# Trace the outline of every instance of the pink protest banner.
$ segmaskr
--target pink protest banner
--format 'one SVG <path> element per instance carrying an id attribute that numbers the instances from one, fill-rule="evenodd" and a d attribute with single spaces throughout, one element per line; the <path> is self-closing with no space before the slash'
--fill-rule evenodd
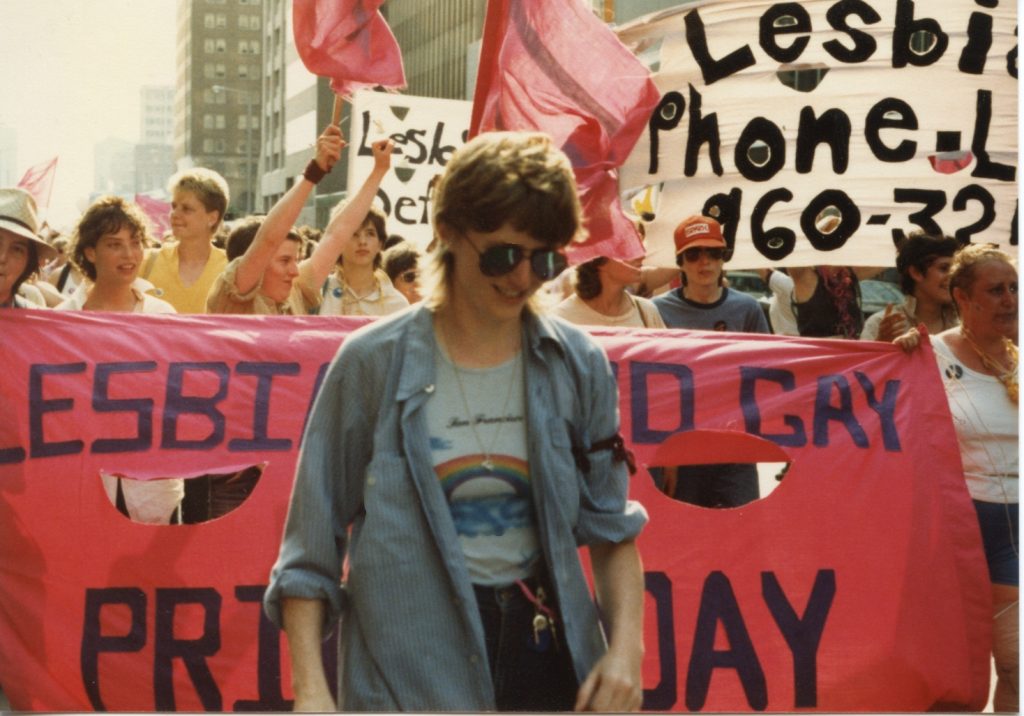
<path id="1" fill-rule="evenodd" d="M 933 358 L 927 348 L 908 357 L 883 344 L 669 331 L 594 331 L 613 361 L 620 386 L 623 435 L 645 465 L 780 459 L 792 463 L 780 486 L 766 499 L 738 509 L 714 511 L 677 503 L 655 490 L 644 468 L 632 479 L 631 494 L 647 506 L 652 520 L 639 540 L 647 582 L 645 707 L 652 710 L 905 710 L 982 708 L 988 693 L 989 595 L 975 518 L 961 476 L 956 443 Z M 15 710 L 283 710 L 291 705 L 285 643 L 262 615 L 259 603 L 279 542 L 301 430 L 324 369 L 343 339 L 363 319 L 125 315 L 9 311 L 0 316 L 0 495 L 0 681 Z M 101 488 L 101 470 L 144 479 L 222 472 L 265 462 L 265 474 L 243 506 L 216 520 L 194 525 L 150 526 L 131 523 L 117 512 Z"/>

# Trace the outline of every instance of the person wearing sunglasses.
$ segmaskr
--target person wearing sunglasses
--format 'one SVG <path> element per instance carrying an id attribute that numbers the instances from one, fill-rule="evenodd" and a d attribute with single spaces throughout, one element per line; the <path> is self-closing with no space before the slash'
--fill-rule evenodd
<path id="1" fill-rule="evenodd" d="M 681 287 L 652 299 L 668 328 L 756 333 L 771 333 L 765 315 L 756 299 L 725 286 L 724 264 L 727 254 L 727 247 L 720 224 L 711 217 L 694 215 L 681 222 L 674 232 L 677 264 L 681 273 Z M 654 474 L 662 483 L 662 489 L 676 499 L 706 507 L 719 508 L 740 506 L 759 498 L 759 486 L 756 465 L 746 463 L 728 463 L 713 465 L 689 465 L 665 468 L 663 477 Z"/>
<path id="2" fill-rule="evenodd" d="M 404 240 L 400 240 L 385 250 L 382 256 L 383 269 L 398 292 L 404 296 L 410 305 L 419 301 L 422 297 L 419 291 L 419 253 L 412 243 Z"/>
<path id="3" fill-rule="evenodd" d="M 269 617 L 285 630 L 290 646 L 296 710 L 336 710 L 320 658 L 323 634 L 343 613 L 341 630 L 343 710 L 425 711 L 568 710 L 632 711 L 641 705 L 643 578 L 635 538 L 647 520 L 643 508 L 626 500 L 628 455 L 619 436 L 617 388 L 604 352 L 579 328 L 537 312 L 532 302 L 540 286 L 566 268 L 564 247 L 583 232 L 580 206 L 569 159 L 542 133 L 500 132 L 479 135 L 452 154 L 433 198 L 434 272 L 423 303 L 351 333 L 328 368 L 305 433 L 281 549 L 263 602 Z M 580 565 L 578 545 L 588 545 L 601 621 Z M 341 565 L 349 567 L 341 586 Z"/>
<path id="4" fill-rule="evenodd" d="M 677 265 L 681 273 L 681 287 L 658 296 L 653 300 L 667 326 L 673 328 L 759 333 L 770 333 L 763 310 L 755 299 L 741 292 L 730 289 L 725 285 L 724 265 L 727 253 L 727 247 L 720 224 L 713 218 L 696 215 L 688 218 L 679 224 L 674 233 Z"/>

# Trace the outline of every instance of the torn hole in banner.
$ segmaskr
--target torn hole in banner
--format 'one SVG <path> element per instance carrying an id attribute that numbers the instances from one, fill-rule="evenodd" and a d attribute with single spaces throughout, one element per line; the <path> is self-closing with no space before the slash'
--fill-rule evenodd
<path id="1" fill-rule="evenodd" d="M 913 33 L 910 37 L 909 47 L 911 52 L 922 57 L 926 56 L 937 46 L 939 39 L 937 35 L 929 30 L 922 29 Z"/>
<path id="2" fill-rule="evenodd" d="M 968 150 L 957 150 L 959 151 L 939 152 L 928 156 L 929 163 L 931 164 L 933 171 L 942 174 L 953 174 L 962 170 L 970 166 L 973 161 L 974 157 L 972 152 Z"/>
<path id="3" fill-rule="evenodd" d="M 657 487 L 661 492 L 678 501 L 712 509 L 735 508 L 768 498 L 781 483 L 791 464 L 788 454 L 779 446 L 762 438 L 745 433 L 725 430 L 695 430 L 672 435 L 659 446 L 648 470 Z"/>
<path id="4" fill-rule="evenodd" d="M 139 474 L 131 475 L 113 471 L 101 470 L 100 476 L 105 494 L 120 515 L 138 524 L 157 525 L 197 524 L 223 517 L 239 507 L 251 496 L 264 472 L 267 463 L 252 465 L 217 468 L 217 472 L 185 475 L 180 477 L 157 477 Z"/>
<path id="5" fill-rule="evenodd" d="M 783 85 L 799 92 L 810 92 L 816 89 L 822 82 L 829 71 L 828 67 L 822 63 L 811 64 L 785 65 L 776 71 L 776 77 Z"/>

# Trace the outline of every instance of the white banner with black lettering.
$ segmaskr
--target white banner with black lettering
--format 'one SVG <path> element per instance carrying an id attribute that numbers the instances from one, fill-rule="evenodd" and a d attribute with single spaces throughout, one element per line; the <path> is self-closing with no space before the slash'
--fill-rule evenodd
<path id="1" fill-rule="evenodd" d="M 916 229 L 944 233 L 961 239 L 1016 247 L 1017 81 L 1016 7 L 1012 2 L 949 0 L 810 0 L 782 3 L 766 0 L 710 0 L 653 14 L 618 29 L 623 42 L 654 64 L 662 100 L 621 173 L 621 189 L 656 186 L 656 219 L 649 228 L 649 254 L 658 262 L 672 261 L 672 231 L 681 219 L 696 212 L 718 216 L 735 251 L 730 267 L 749 268 L 776 265 L 893 265 L 895 238 Z M 841 220 L 830 232 L 819 229 L 831 213 Z"/>
<path id="2" fill-rule="evenodd" d="M 424 249 L 431 239 L 430 208 L 431 179 L 441 174 L 452 153 L 465 142 L 470 120 L 471 102 L 367 91 L 359 91 L 353 96 L 348 177 L 349 186 L 354 187 L 369 174 L 373 166 L 371 143 L 390 136 L 396 144 L 391 170 L 385 177 L 378 192 L 378 199 L 388 219 L 387 226 L 389 234 L 398 234 Z"/>

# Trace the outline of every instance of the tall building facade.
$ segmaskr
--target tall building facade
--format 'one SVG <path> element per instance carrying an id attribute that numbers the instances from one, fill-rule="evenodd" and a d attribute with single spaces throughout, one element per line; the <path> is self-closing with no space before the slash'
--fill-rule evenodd
<path id="1" fill-rule="evenodd" d="M 129 196 L 135 194 L 135 144 L 122 139 L 110 137 L 94 144 L 94 194 L 115 194 Z"/>
<path id="2" fill-rule="evenodd" d="M 327 81 L 310 73 L 300 59 L 295 45 L 291 10 L 292 0 L 265 0 L 263 90 L 264 101 L 262 111 L 263 133 L 259 164 L 261 181 L 258 188 L 262 211 L 266 211 L 290 188 L 312 157 L 316 139 L 331 120 L 334 98 Z M 318 184 L 313 197 L 300 215 L 297 224 L 326 225 L 330 210 L 344 195 L 346 183 L 347 152 L 343 152 L 337 170 L 328 175 Z M 342 131 L 347 134 L 347 111 L 342 120 Z"/>
<path id="3" fill-rule="evenodd" d="M 174 103 L 174 158 L 178 168 L 201 166 L 218 171 L 227 179 L 231 194 L 230 215 L 245 214 L 256 208 L 256 191 L 259 181 L 257 164 L 260 152 L 263 58 L 264 0 L 178 0 L 177 19 L 177 72 Z"/>
<path id="4" fill-rule="evenodd" d="M 175 90 L 173 86 L 151 86 L 143 86 L 140 90 L 140 144 L 173 145 L 174 131 L 174 100 Z"/>
<path id="5" fill-rule="evenodd" d="M 166 193 L 166 185 L 175 168 L 173 140 L 174 130 L 174 95 L 175 91 L 173 86 L 143 86 L 140 91 L 140 142 L 135 148 L 134 156 L 135 168 L 135 192 L 164 197 Z"/>

